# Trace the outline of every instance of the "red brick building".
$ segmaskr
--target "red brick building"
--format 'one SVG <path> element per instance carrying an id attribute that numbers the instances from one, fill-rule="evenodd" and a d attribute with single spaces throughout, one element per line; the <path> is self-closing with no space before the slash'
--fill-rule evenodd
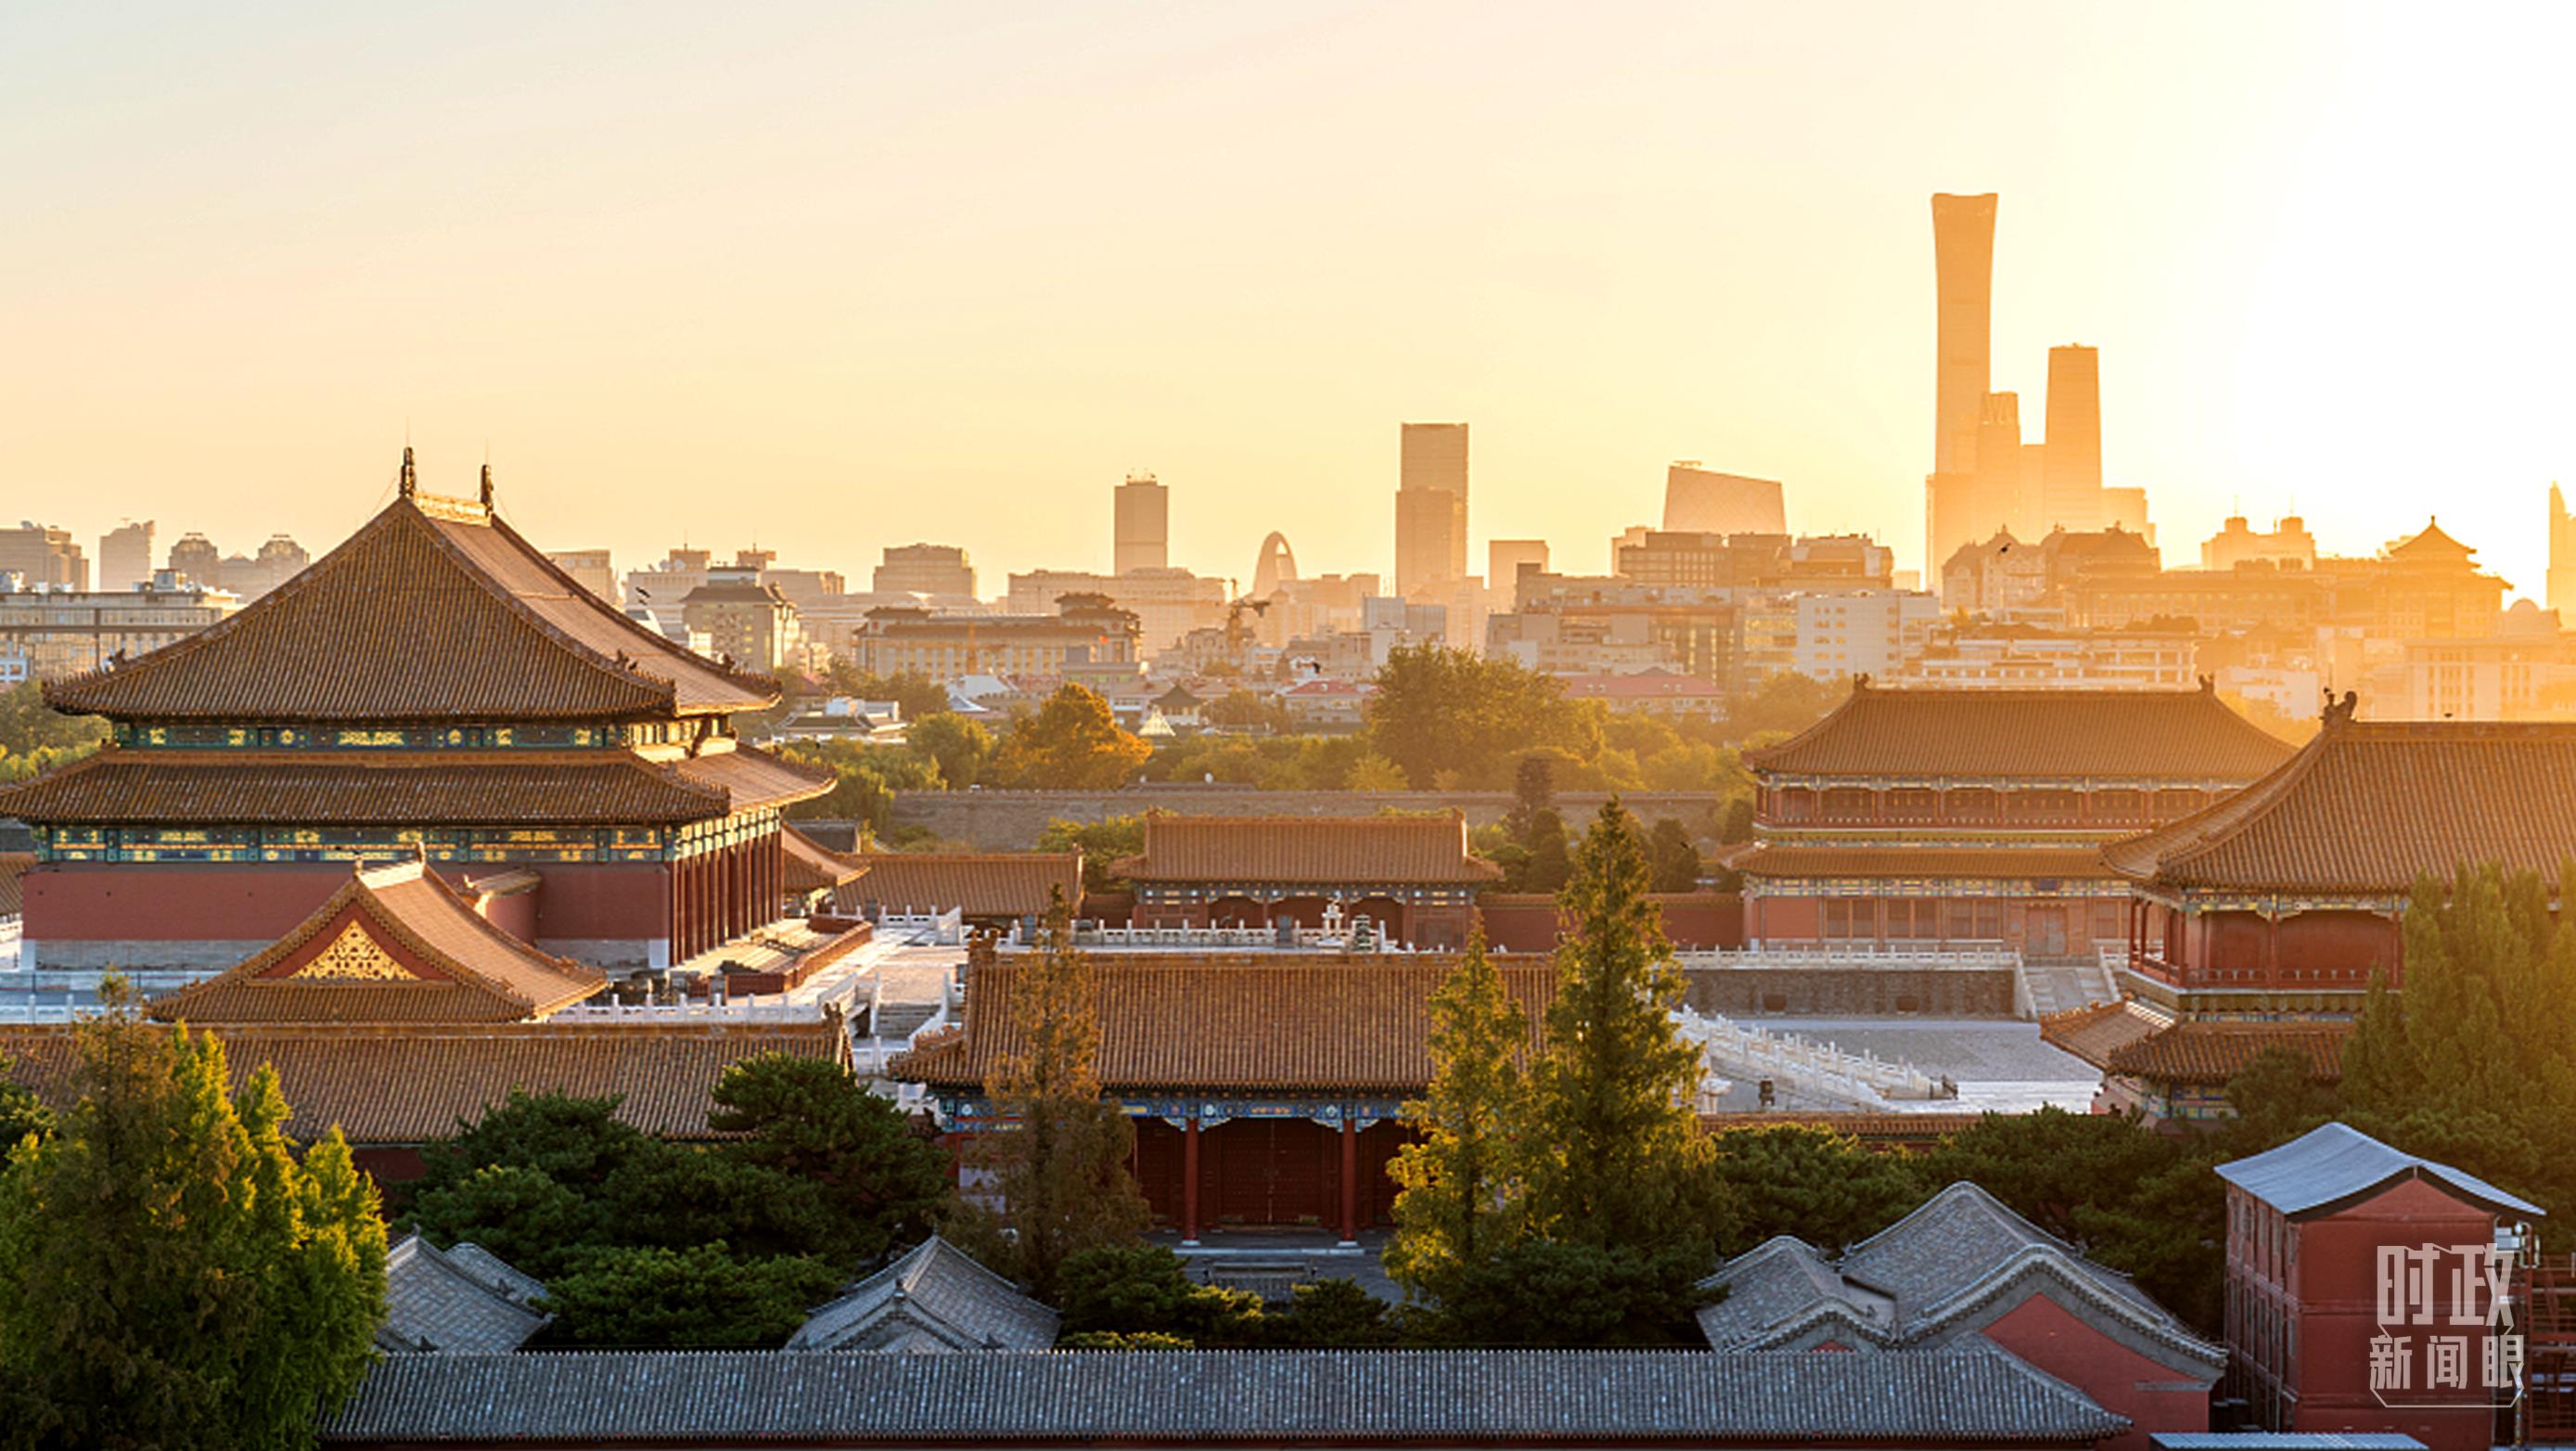
<path id="1" fill-rule="evenodd" d="M 2122 940 L 2127 924 L 2127 885 L 2100 860 L 2101 844 L 2194 812 L 2259 778 L 2289 756 L 2291 748 L 2236 715 L 2206 685 L 2199 691 L 2020 691 L 1884 689 L 1862 679 L 1846 701 L 1817 725 L 1778 745 L 1744 754 L 1757 784 L 1755 842 L 1731 862 L 1744 876 L 1745 934 L 1756 946 L 1977 947 L 2013 950 L 2035 960 L 2079 960 Z"/>
<path id="2" fill-rule="evenodd" d="M 1470 853 L 1464 815 L 1454 810 L 1434 816 L 1218 818 L 1148 813 L 1143 853 L 1117 862 L 1112 874 L 1134 883 L 1134 926 L 1325 926 L 1327 911 L 1338 906 L 1344 922 L 1366 916 L 1386 941 L 1437 950 L 1462 947 L 1476 921 L 1476 892 L 1501 877 L 1500 869 Z"/>
<path id="3" fill-rule="evenodd" d="M 1179 1228 L 1187 1239 L 1219 1226 L 1316 1225 L 1350 1236 L 1389 1221 L 1396 1189 L 1385 1169 L 1404 1136 L 1397 1113 L 1431 1082 L 1428 999 L 1456 962 L 1443 956 L 1353 957 L 1246 953 L 1199 957 L 1091 954 L 1100 1027 L 1099 1078 L 1137 1126 L 1135 1172 L 1160 1223 Z M 968 968 L 964 1028 L 899 1060 L 894 1076 L 927 1086 L 951 1129 L 974 1133 L 994 1123 L 984 1084 L 1018 1049 L 1020 1027 L 1011 1006 L 1018 965 L 1008 957 Z M 1533 1047 L 1554 978 L 1551 963 L 1502 967 L 1505 983 L 1530 1019 Z"/>
<path id="4" fill-rule="evenodd" d="M 775 704 L 775 682 L 693 654 L 609 608 L 497 517 L 487 478 L 477 501 L 419 494 L 407 449 L 398 497 L 342 545 L 239 614 L 163 650 L 45 686 L 55 709 L 109 718 L 113 743 L 86 759 L 0 793 L 0 811 L 34 827 L 40 861 L 25 880 L 24 960 L 32 967 L 214 971 L 276 940 L 336 889 L 353 863 L 425 856 L 443 876 L 523 865 L 526 927 L 542 950 L 610 969 L 663 969 L 776 920 L 786 896 L 781 809 L 829 789 L 829 780 L 737 741 L 734 717 Z"/>
<path id="5" fill-rule="evenodd" d="M 2472 1451 L 2498 1444 L 2497 1408 L 2512 1392 L 2489 1385 L 2500 1334 L 2491 1321 L 2498 1285 L 2510 1283 L 2511 1269 L 2488 1258 L 2499 1228 L 2540 1219 L 2538 1207 L 2459 1170 L 2402 1152 L 2337 1122 L 2262 1154 L 2218 1166 L 2227 1185 L 2226 1336 L 2231 1352 L 2227 1386 L 2266 1430 L 2300 1432 L 2396 1432 L 2415 1436 L 2433 1451 Z"/>

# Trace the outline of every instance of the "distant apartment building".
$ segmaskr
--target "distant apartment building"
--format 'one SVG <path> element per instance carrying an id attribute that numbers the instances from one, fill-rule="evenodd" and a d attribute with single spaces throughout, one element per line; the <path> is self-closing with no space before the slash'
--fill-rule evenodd
<path id="1" fill-rule="evenodd" d="M 1070 595 L 1101 595 L 1137 617 L 1141 647 L 1147 656 L 1175 647 L 1191 630 L 1224 624 L 1227 601 L 1225 581 L 1174 568 L 1150 568 L 1113 576 L 1077 571 L 1039 570 L 1010 574 L 1003 609 L 1011 615 L 1036 615 L 1054 611 L 1059 600 Z"/>
<path id="2" fill-rule="evenodd" d="M 675 621 L 686 598 L 706 581 L 712 561 L 711 550 L 683 548 L 670 551 L 660 563 L 626 572 L 624 590 L 627 611 L 644 610 L 659 618 L 667 614 Z"/>
<path id="3" fill-rule="evenodd" d="M 0 529 L 0 574 L 15 574 L 25 588 L 54 587 L 77 591 L 88 591 L 90 578 L 86 556 L 67 530 L 28 521 L 13 529 Z"/>
<path id="4" fill-rule="evenodd" d="M 1876 590 L 1844 593 L 1803 593 L 1794 597 L 1794 641 L 1790 668 L 1810 678 L 1832 681 L 1860 674 L 1889 679 L 1908 661 L 1922 654 L 1942 614 L 1940 602 L 1927 593 Z"/>
<path id="5" fill-rule="evenodd" d="M 809 610 L 826 601 L 845 594 L 846 579 L 839 571 L 818 569 L 784 568 L 771 565 L 761 569 L 759 575 L 762 582 L 773 587 L 801 611 Z"/>
<path id="6" fill-rule="evenodd" d="M 847 649 L 853 667 L 880 676 L 914 671 L 947 683 L 978 675 L 1040 681 L 1139 673 L 1139 626 L 1135 615 L 1097 593 L 1066 596 L 1045 612 L 947 615 L 916 606 L 878 607 L 851 637 Z"/>
<path id="7" fill-rule="evenodd" d="M 120 658 L 132 659 L 182 639 L 234 613 L 243 603 L 237 596 L 162 573 L 138 589 L 93 592 L 56 587 L 0 589 L 0 683 L 61 679 L 105 667 Z"/>
<path id="8" fill-rule="evenodd" d="M 916 543 L 911 545 L 886 547 L 872 577 L 872 590 L 879 594 L 911 593 L 942 601 L 970 602 L 976 598 L 976 577 L 965 549 L 956 546 Z"/>
<path id="9" fill-rule="evenodd" d="M 1770 578 L 1790 539 L 1784 534 L 1744 535 L 1631 529 L 1613 542 L 1614 574 L 1642 585 L 1750 590 Z"/>
<path id="10" fill-rule="evenodd" d="M 1400 482 L 1397 496 L 1395 590 L 1406 596 L 1452 584 L 1467 575 L 1469 471 L 1469 435 L 1466 423 L 1405 423 L 1400 432 Z"/>
<path id="11" fill-rule="evenodd" d="M 1168 568 L 1168 492 L 1150 472 L 1130 474 L 1115 492 L 1113 527 L 1113 572 L 1120 575 Z"/>
<path id="12" fill-rule="evenodd" d="M 2027 624 L 2000 624 L 1936 633 L 1924 649 L 1881 682 L 1913 688 L 2020 690 L 2188 689 L 2196 686 L 2197 637 L 2181 631 L 2109 630 L 2053 630 Z"/>
<path id="13" fill-rule="evenodd" d="M 1255 617 L 1255 638 L 1267 647 L 1283 647 L 1292 639 L 1359 627 L 1365 601 L 1381 594 L 1381 576 L 1371 573 L 1284 579 L 1264 596 L 1268 606 Z"/>
<path id="14" fill-rule="evenodd" d="M 2518 721 L 2576 718 L 2576 636 L 2562 630 L 2559 612 L 2523 599 L 2504 612 L 2497 629 L 2486 636 L 2462 639 L 2417 639 L 2403 642 L 2404 693 L 2402 709 L 2375 709 L 2379 717 L 2419 720 Z"/>
<path id="15" fill-rule="evenodd" d="M 623 596 L 608 548 L 548 552 L 548 558 L 590 593 L 614 608 L 623 608 Z"/>
<path id="16" fill-rule="evenodd" d="M 2244 516 L 2229 516 L 2220 530 L 2200 545 L 2201 568 L 2214 571 L 2234 570 L 2239 564 L 2259 562 L 2298 568 L 2313 568 L 2319 560 L 2315 540 L 2299 515 L 2282 516 L 2270 532 L 2253 531 Z"/>
<path id="17" fill-rule="evenodd" d="M 1698 677 L 1667 670 L 1650 669 L 1629 673 L 1581 674 L 1563 678 L 1564 698 L 1577 701 L 1596 701 L 1614 710 L 1676 720 L 1687 719 L 1712 720 L 1723 717 L 1727 709 L 1727 694 Z"/>
<path id="18" fill-rule="evenodd" d="M 2496 630 L 2507 584 L 2477 567 L 2473 550 L 2430 523 L 2426 528 L 2370 557 L 2319 556 L 2311 567 L 2241 559 L 2231 569 L 2093 574 L 2066 582 L 2062 600 L 2069 623 L 2097 628 L 2189 619 L 2204 633 L 2280 628 L 2337 628 L 2384 640 L 2477 638 Z"/>
<path id="19" fill-rule="evenodd" d="M 1674 533 L 1737 534 L 1787 534 L 1781 482 L 1707 470 L 1696 460 L 1675 462 L 1668 467 L 1662 522 L 1663 531 Z"/>
<path id="20" fill-rule="evenodd" d="M 154 521 L 128 521 L 100 538 L 98 565 L 98 588 L 103 594 L 131 590 L 150 584 L 154 575 L 153 554 Z"/>
<path id="21" fill-rule="evenodd" d="M 185 534 L 171 546 L 165 567 L 183 580 L 209 587 L 220 587 L 223 555 L 206 535 L 192 531 Z"/>
<path id="22" fill-rule="evenodd" d="M 707 651 L 746 669 L 771 672 L 804 666 L 805 660 L 797 610 L 774 585 L 762 581 L 760 569 L 737 566 L 710 568 L 705 580 L 681 601 L 681 620 L 692 639 L 704 637 Z"/>
<path id="23" fill-rule="evenodd" d="M 1604 673 L 1658 667 L 1683 671 L 1730 691 L 1738 688 L 1741 659 L 1741 610 L 1732 592 L 1704 587 L 1652 585 L 1629 579 L 1523 574 L 1519 610 L 1488 619 L 1486 653 L 1512 658 L 1549 673 Z"/>

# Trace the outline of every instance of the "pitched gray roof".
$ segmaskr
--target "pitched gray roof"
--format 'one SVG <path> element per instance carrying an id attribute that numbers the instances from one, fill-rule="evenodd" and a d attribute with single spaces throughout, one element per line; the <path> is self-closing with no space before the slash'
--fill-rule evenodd
<path id="1" fill-rule="evenodd" d="M 2220 1165 L 2215 1172 L 2261 1202 L 2293 1218 L 2334 1210 L 2404 1179 L 2426 1179 L 2499 1214 L 2537 1218 L 2545 1214 L 2539 1207 L 2455 1168 L 2403 1152 L 2340 1122 L 2331 1122 L 2269 1151 Z"/>
<path id="2" fill-rule="evenodd" d="M 1946 1187 L 1896 1223 L 1851 1248 L 1837 1264 L 1794 1237 L 1778 1237 L 1727 1262 L 1707 1283 L 1728 1292 L 1697 1315 L 1711 1347 L 1721 1350 L 1806 1350 L 1827 1342 L 1858 1348 L 1917 1350 L 1963 1343 L 1997 1315 L 2040 1294 L 2180 1372 L 2216 1373 L 2224 1366 L 2224 1349 L 2202 1340 L 2123 1275 L 2095 1263 L 2022 1217 L 1974 1183 L 1962 1181 Z"/>
<path id="3" fill-rule="evenodd" d="M 1211 1441 L 1370 1443 L 1414 1439 L 1526 1444 L 1648 1439 L 1688 1444 L 1857 1440 L 2038 1444 L 2089 1443 L 2127 1430 L 2129 1421 L 1980 1339 L 1960 1349 L 1904 1355 L 1581 1351 L 1000 1352 L 976 1355 L 840 1355 L 797 1352 L 613 1352 L 386 1358 L 322 1432 L 324 1442 L 656 1441 L 711 1445 L 783 1439 L 934 1444 L 1111 1439 L 1166 1445 Z"/>
<path id="4" fill-rule="evenodd" d="M 1054 1343 L 1059 1321 L 1057 1311 L 1021 1293 L 1016 1286 L 935 1235 L 816 1311 L 788 1342 L 788 1349 L 850 1351 L 883 1350 L 1044 1350 Z"/>
<path id="5" fill-rule="evenodd" d="M 387 1257 L 387 1318 L 376 1334 L 377 1347 L 394 1353 L 487 1354 L 513 1351 L 545 1324 L 548 1317 L 531 1307 L 544 1285 L 469 1242 L 443 1252 L 416 1234 L 393 1246 Z"/>

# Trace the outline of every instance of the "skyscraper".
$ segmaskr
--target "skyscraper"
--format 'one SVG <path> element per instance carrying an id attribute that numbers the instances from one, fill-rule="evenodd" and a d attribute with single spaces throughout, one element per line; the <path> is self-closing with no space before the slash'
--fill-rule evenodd
<path id="1" fill-rule="evenodd" d="M 1662 524 L 1664 532 L 1736 534 L 1741 533 L 1787 533 L 1782 486 L 1778 481 L 1726 474 L 1704 468 L 1695 461 L 1679 461 L 1669 466 Z"/>
<path id="2" fill-rule="evenodd" d="M 1517 609 L 1517 589 L 1519 572 L 1525 564 L 1543 573 L 1548 568 L 1550 557 L 1549 546 L 1544 539 L 1496 540 L 1489 541 L 1489 563 L 1487 583 L 1496 611 L 1507 612 Z"/>
<path id="3" fill-rule="evenodd" d="M 2576 613 L 2576 516 L 2571 516 L 2558 484 L 2553 482 L 2549 488 L 2548 555 L 2545 590 L 2548 608 Z"/>
<path id="4" fill-rule="evenodd" d="M 1395 589 L 1400 597 L 1443 588 L 1467 577 L 1468 425 L 1464 423 L 1425 424 L 1407 423 L 1401 426 L 1400 486 L 1397 500 Z"/>
<path id="5" fill-rule="evenodd" d="M 1992 253 L 1998 197 L 1990 193 L 1974 195 L 1936 194 L 1931 198 L 1935 231 L 1937 308 L 1936 444 L 1933 474 L 1927 481 L 1927 578 L 1937 573 L 1948 554 L 1973 537 L 1977 436 L 1986 396 L 1990 388 Z"/>
<path id="6" fill-rule="evenodd" d="M 100 538 L 97 587 L 103 592 L 124 593 L 149 582 L 154 572 L 152 549 L 155 521 L 128 521 Z"/>
<path id="7" fill-rule="evenodd" d="M 2080 532 L 2099 529 L 2103 522 L 2100 397 L 2097 349 L 2082 345 L 2065 345 L 2050 349 L 2046 409 L 2046 481 L 2042 492 L 2043 516 L 2038 522 L 2042 531 L 2058 527 Z"/>
<path id="8" fill-rule="evenodd" d="M 1131 473 L 1115 492 L 1113 572 L 1122 575 L 1145 569 L 1160 569 L 1168 566 L 1168 493 L 1151 472 Z"/>
<path id="9" fill-rule="evenodd" d="M 1998 528 L 2010 528 L 2019 536 L 2028 536 L 2030 480 L 2025 478 L 2024 453 L 2017 393 L 1993 392 L 1983 398 L 1976 450 L 1975 487 L 1972 493 L 1974 540 L 1990 537 Z"/>

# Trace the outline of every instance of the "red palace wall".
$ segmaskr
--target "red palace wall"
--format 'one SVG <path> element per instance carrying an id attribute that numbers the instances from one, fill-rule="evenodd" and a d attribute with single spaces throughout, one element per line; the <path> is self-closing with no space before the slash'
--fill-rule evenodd
<path id="1" fill-rule="evenodd" d="M 2171 1367 L 2131 1349 L 2044 1296 L 2035 1294 L 1981 1329 L 1985 1336 L 2037 1368 L 2075 1386 L 2105 1408 L 2132 1420 L 2130 1432 L 2098 1443 L 2104 1451 L 2147 1451 L 2150 1435 L 2160 1432 L 2205 1432 L 2209 1427 L 2211 1389 L 2207 1383 L 2194 1387 Z"/>
<path id="2" fill-rule="evenodd" d="M 2354 989 L 2367 986 L 2374 970 L 2385 970 L 2393 984 L 2402 980 L 2402 932 L 2395 917 L 2361 910 L 2320 910 L 2282 916 L 2275 927 L 2253 911 L 2221 911 L 2182 915 L 2152 902 L 2142 906 L 2140 969 L 2183 987 L 2314 989 Z"/>
<path id="3" fill-rule="evenodd" d="M 1745 916 L 1742 899 L 1732 893 L 1653 894 L 1650 898 L 1660 908 L 1665 934 L 1677 950 L 1689 951 L 1740 948 L 1744 941 Z M 1559 944 L 1559 930 L 1555 898 L 1533 894 L 1488 895 L 1477 907 L 1490 946 L 1513 952 L 1549 952 Z"/>
<path id="4" fill-rule="evenodd" d="M 349 867 L 338 864 L 211 864 L 59 863 L 38 866 L 25 877 L 24 933 L 28 941 L 41 945 L 132 942 L 268 944 L 297 926 L 349 877 Z M 525 939 L 645 939 L 668 936 L 670 912 L 666 870 L 658 864 L 548 864 L 538 867 L 543 883 L 534 891 L 498 898 L 491 903 L 491 920 Z M 439 874 L 453 884 L 500 869 L 490 864 L 439 863 Z"/>

